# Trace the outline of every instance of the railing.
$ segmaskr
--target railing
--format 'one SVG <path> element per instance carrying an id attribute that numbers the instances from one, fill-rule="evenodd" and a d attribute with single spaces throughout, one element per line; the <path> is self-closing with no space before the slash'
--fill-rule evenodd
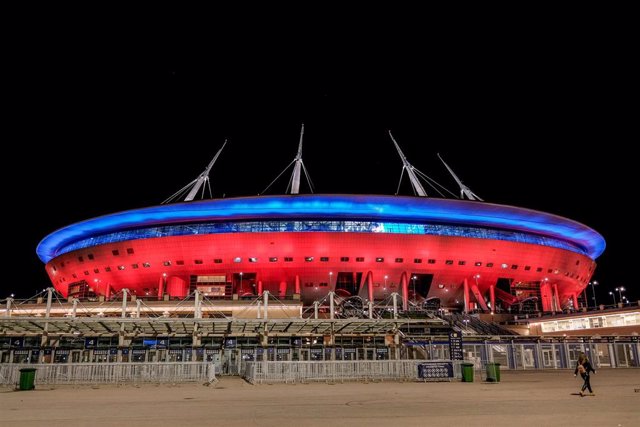
<path id="1" fill-rule="evenodd" d="M 425 363 L 444 362 L 453 363 L 453 378 L 461 378 L 460 361 L 409 360 L 365 361 L 359 360 L 357 361 L 291 362 L 248 362 L 245 366 L 243 377 L 252 384 L 258 384 L 266 382 L 302 383 L 314 381 L 327 382 L 362 381 L 381 381 L 385 380 L 402 381 L 413 381 L 418 379 L 418 365 Z"/>
<path id="2" fill-rule="evenodd" d="M 210 382 L 215 381 L 215 364 L 208 362 L 168 362 L 164 363 L 91 363 L 65 364 L 0 364 L 0 385 L 14 385 L 19 382 L 20 368 L 36 368 L 35 385 L 51 384 L 96 384 L 119 383 L 149 383 Z"/>

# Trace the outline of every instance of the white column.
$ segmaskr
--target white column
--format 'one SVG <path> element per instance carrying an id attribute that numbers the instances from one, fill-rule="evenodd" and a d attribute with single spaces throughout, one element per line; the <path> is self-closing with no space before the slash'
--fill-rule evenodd
<path id="1" fill-rule="evenodd" d="M 127 299 L 127 289 L 122 289 L 123 296 L 122 309 L 121 318 L 126 318 Z"/>

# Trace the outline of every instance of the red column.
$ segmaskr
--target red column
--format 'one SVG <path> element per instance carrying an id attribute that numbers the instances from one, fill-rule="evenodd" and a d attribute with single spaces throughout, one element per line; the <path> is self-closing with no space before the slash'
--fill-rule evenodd
<path id="1" fill-rule="evenodd" d="M 554 283 L 553 286 L 554 292 L 554 296 L 556 307 L 555 311 L 560 311 L 562 310 L 560 302 L 559 295 L 558 287 L 557 283 Z"/>
<path id="2" fill-rule="evenodd" d="M 160 301 L 163 297 L 164 292 L 165 278 L 164 276 L 160 276 L 158 284 L 158 298 Z"/>
<path id="3" fill-rule="evenodd" d="M 403 310 L 408 310 L 408 276 L 407 272 L 403 272 L 401 276 L 400 283 L 401 290 L 402 296 L 402 300 Z"/>
<path id="4" fill-rule="evenodd" d="M 296 294 L 300 294 L 301 292 L 300 278 L 299 275 L 296 275 L 295 278 L 295 292 Z"/>
<path id="5" fill-rule="evenodd" d="M 464 295 L 463 294 L 464 300 L 464 313 L 468 313 L 469 309 L 470 300 L 469 289 L 468 281 L 465 277 L 463 285 Z"/>
<path id="6" fill-rule="evenodd" d="M 579 309 L 578 305 L 578 301 L 577 294 L 575 293 L 572 295 L 573 299 L 573 306 L 575 310 L 577 310 Z"/>
<path id="7" fill-rule="evenodd" d="M 263 294 L 263 284 L 261 280 L 259 280 L 257 284 L 257 295 L 260 296 Z"/>
<path id="8" fill-rule="evenodd" d="M 372 273 L 370 270 L 367 274 L 365 282 L 367 287 L 368 296 L 368 300 L 373 302 L 374 301 L 373 288 L 373 282 Z"/>

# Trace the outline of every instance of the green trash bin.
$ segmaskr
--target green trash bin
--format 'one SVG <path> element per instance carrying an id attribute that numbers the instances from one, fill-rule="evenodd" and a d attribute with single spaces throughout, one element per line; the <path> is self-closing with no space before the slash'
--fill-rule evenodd
<path id="1" fill-rule="evenodd" d="M 473 382 L 474 374 L 474 364 L 470 363 L 463 363 L 461 364 L 462 376 L 462 381 L 465 382 Z"/>
<path id="2" fill-rule="evenodd" d="M 486 378 L 487 382 L 500 382 L 500 364 L 498 363 L 487 363 L 486 366 Z"/>
<path id="3" fill-rule="evenodd" d="M 31 390 L 35 388 L 34 382 L 36 369 L 34 368 L 20 368 L 19 390 Z"/>

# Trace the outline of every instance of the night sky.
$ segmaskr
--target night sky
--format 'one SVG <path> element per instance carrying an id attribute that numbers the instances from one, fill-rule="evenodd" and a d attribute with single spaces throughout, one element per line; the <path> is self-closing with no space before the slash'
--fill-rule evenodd
<path id="1" fill-rule="evenodd" d="M 435 155 L 439 152 L 467 186 L 486 201 L 543 210 L 582 222 L 604 235 L 608 245 L 596 272 L 598 303 L 612 303 L 608 292 L 623 285 L 630 300 L 640 297 L 632 269 L 637 231 L 629 201 L 636 196 L 636 160 L 628 152 L 638 140 L 637 113 L 629 105 L 637 103 L 637 69 L 624 45 L 611 38 L 600 39 L 559 34 L 555 37 L 475 37 L 443 43 L 385 44 L 350 41 L 338 50 L 319 41 L 308 49 L 280 51 L 277 42 L 254 40 L 248 45 L 229 45 L 227 40 L 215 40 L 205 48 L 188 42 L 147 40 L 118 43 L 42 37 L 9 52 L 7 83 L 11 131 L 2 137 L 16 154 L 4 155 L 4 167 L 19 166 L 22 172 L 4 170 L 6 224 L 4 273 L 0 287 L 0 299 L 12 292 L 26 298 L 49 284 L 35 250 L 40 239 L 57 228 L 98 215 L 160 203 L 200 173 L 225 139 L 230 139 L 211 175 L 214 197 L 258 195 L 295 157 L 301 122 L 305 124 L 303 159 L 318 193 L 395 194 L 402 165 L 386 132 L 390 128 L 412 165 L 457 193 L 457 186 Z M 284 193 L 289 171 L 267 194 Z M 412 194 L 406 176 L 400 194 Z"/>

